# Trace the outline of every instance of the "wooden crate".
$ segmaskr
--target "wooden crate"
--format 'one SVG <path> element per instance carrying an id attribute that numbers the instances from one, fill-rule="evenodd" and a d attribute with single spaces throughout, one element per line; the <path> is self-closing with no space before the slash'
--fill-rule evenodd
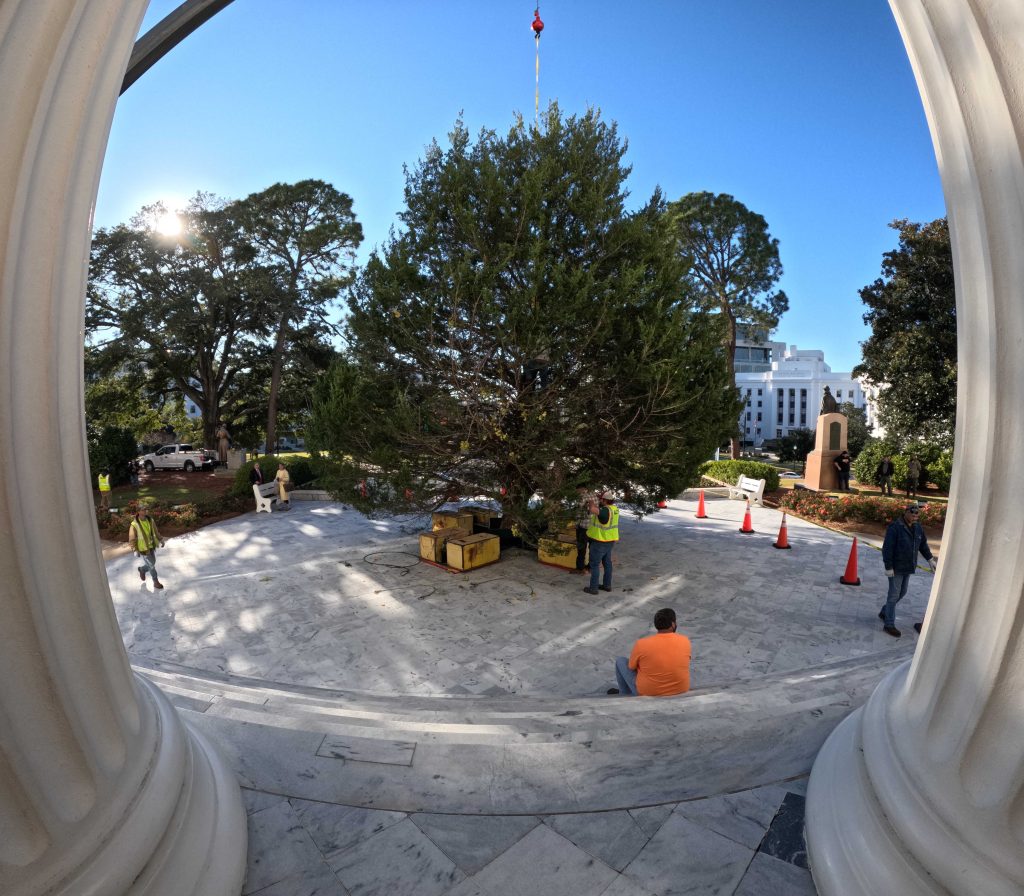
<path id="1" fill-rule="evenodd" d="M 472 514 L 476 525 L 486 529 L 491 527 L 491 520 L 501 516 L 500 512 L 488 507 L 466 505 L 461 508 L 461 512 L 465 513 L 467 512 Z"/>
<path id="2" fill-rule="evenodd" d="M 575 535 L 571 539 L 567 536 L 561 535 L 557 537 L 543 536 L 538 539 L 538 558 L 540 562 L 568 569 L 575 569 L 577 549 Z"/>
<path id="3" fill-rule="evenodd" d="M 462 570 L 469 570 L 495 562 L 500 559 L 500 542 L 497 536 L 484 533 L 479 534 L 450 537 L 447 542 L 447 562 L 449 566 Z"/>
<path id="4" fill-rule="evenodd" d="M 461 529 L 467 534 L 472 533 L 473 529 L 474 517 L 471 512 L 461 511 L 443 511 L 432 513 L 432 529 L 435 531 L 455 527 Z"/>
<path id="5" fill-rule="evenodd" d="M 451 538 L 465 536 L 465 531 L 457 527 L 449 527 L 441 529 L 436 529 L 430 532 L 421 533 L 419 538 L 420 544 L 420 557 L 435 563 L 445 563 L 446 542 Z"/>

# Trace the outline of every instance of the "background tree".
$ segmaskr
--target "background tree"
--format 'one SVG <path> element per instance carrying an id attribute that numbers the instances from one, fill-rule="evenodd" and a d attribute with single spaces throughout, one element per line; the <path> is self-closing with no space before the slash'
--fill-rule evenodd
<path id="1" fill-rule="evenodd" d="M 254 249 L 260 262 L 277 273 L 278 289 L 262 310 L 273 333 L 267 412 L 266 442 L 269 450 L 276 444 L 281 388 L 292 347 L 296 344 L 307 344 L 312 329 L 330 330 L 327 313 L 332 302 L 353 277 L 355 252 L 362 240 L 362 230 L 353 213 L 351 198 L 323 181 L 305 180 L 292 184 L 278 183 L 231 205 L 226 211 L 238 228 L 243 241 Z M 302 339 L 295 338 L 298 329 L 306 330 Z"/>
<path id="2" fill-rule="evenodd" d="M 728 194 L 698 192 L 688 194 L 669 204 L 668 212 L 675 229 L 678 251 L 686 266 L 695 295 L 705 310 L 721 313 L 723 344 L 726 348 L 731 381 L 735 382 L 734 362 L 738 325 L 746 325 L 752 334 L 773 330 L 788 307 L 788 299 L 784 292 L 774 289 L 783 272 L 778 250 L 778 240 L 771 237 L 765 219 Z M 732 438 L 732 458 L 738 458 L 740 447 L 735 431 Z"/>
<path id="3" fill-rule="evenodd" d="M 890 436 L 901 442 L 922 439 L 951 449 L 955 425 L 957 360 L 955 292 L 949 230 L 945 218 L 922 224 L 897 219 L 891 226 L 900 233 L 898 248 L 883 255 L 882 277 L 859 292 L 868 310 L 863 319 L 871 328 L 871 336 L 862 344 L 863 360 L 853 371 L 853 376 L 863 376 L 879 387 L 878 406 L 880 422 Z"/>
<path id="4" fill-rule="evenodd" d="M 95 233 L 93 241 L 86 314 L 92 372 L 109 377 L 131 369 L 134 383 L 152 402 L 173 393 L 193 401 L 202 413 L 204 444 L 211 446 L 219 419 L 232 420 L 247 407 L 252 389 L 250 374 L 258 364 L 260 340 L 266 328 L 258 309 L 275 291 L 274 272 L 255 264 L 253 253 L 237 240 L 217 200 L 199 193 L 181 216 L 181 234 L 172 238 L 155 232 L 152 223 L 168 211 L 160 204 L 145 208 L 128 224 Z"/>
<path id="5" fill-rule="evenodd" d="M 802 465 L 806 462 L 807 455 L 815 448 L 815 433 L 808 429 L 795 429 L 779 439 L 779 445 L 778 454 L 780 462 L 787 463 L 798 463 Z"/>
<path id="6" fill-rule="evenodd" d="M 847 438 L 847 447 L 852 457 L 856 458 L 869 440 L 870 432 L 867 423 L 866 409 L 855 407 L 852 402 L 842 402 L 838 408 L 838 412 L 846 416 L 848 421 Z"/>
<path id="7" fill-rule="evenodd" d="M 351 294 L 347 331 L 350 353 L 317 388 L 308 440 L 352 461 L 337 484 L 349 495 L 357 477 L 371 480 L 367 506 L 401 502 L 407 493 L 425 501 L 449 491 L 500 499 L 506 515 L 533 535 L 541 522 L 530 510 L 531 496 L 540 492 L 553 508 L 580 483 L 616 489 L 643 510 L 692 482 L 697 466 L 734 427 L 739 407 L 715 319 L 694 305 L 661 198 L 657 192 L 637 213 L 625 213 L 625 146 L 595 112 L 564 120 L 552 105 L 539 128 L 517 120 L 505 136 L 483 130 L 474 144 L 460 121 L 445 151 L 435 142 L 407 177 L 401 230 L 373 254 Z"/>

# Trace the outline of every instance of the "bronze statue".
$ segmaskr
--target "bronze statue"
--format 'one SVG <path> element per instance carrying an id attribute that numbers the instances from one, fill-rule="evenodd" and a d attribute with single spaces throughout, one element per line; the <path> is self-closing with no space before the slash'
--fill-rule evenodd
<path id="1" fill-rule="evenodd" d="M 819 416 L 825 414 L 832 413 L 836 413 L 838 409 L 837 402 L 831 393 L 830 388 L 827 384 L 824 388 L 824 392 Z"/>

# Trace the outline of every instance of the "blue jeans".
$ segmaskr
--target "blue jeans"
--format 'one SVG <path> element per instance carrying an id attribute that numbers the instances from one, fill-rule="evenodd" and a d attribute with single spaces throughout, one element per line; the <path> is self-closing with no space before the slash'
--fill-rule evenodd
<path id="1" fill-rule="evenodd" d="M 882 611 L 884 615 L 883 624 L 889 627 L 895 626 L 895 615 L 896 605 L 907 593 L 911 574 L 901 574 L 896 573 L 888 580 L 888 591 L 885 605 Z"/>
<path id="2" fill-rule="evenodd" d="M 156 568 L 155 549 L 147 552 L 141 552 L 141 561 L 142 565 L 137 568 L 144 577 L 147 572 L 152 576 L 153 581 L 157 583 L 158 579 Z"/>
<path id="3" fill-rule="evenodd" d="M 637 696 L 636 682 L 637 672 L 628 668 L 628 658 L 620 656 L 615 658 L 615 669 L 617 684 L 621 695 Z"/>
<path id="4" fill-rule="evenodd" d="M 589 587 L 593 590 L 597 590 L 601 564 L 604 566 L 603 585 L 607 590 L 611 586 L 613 566 L 612 561 L 612 552 L 615 542 L 605 542 L 590 540 L 589 544 L 590 558 L 590 583 Z"/>

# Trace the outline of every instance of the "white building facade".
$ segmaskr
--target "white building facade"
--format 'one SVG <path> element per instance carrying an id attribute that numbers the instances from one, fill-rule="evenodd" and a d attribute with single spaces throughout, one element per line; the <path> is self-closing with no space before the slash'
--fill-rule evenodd
<path id="1" fill-rule="evenodd" d="M 868 399 L 865 385 L 847 372 L 833 372 L 824 359 L 822 350 L 799 349 L 781 342 L 766 341 L 755 343 L 742 340 L 737 343 L 735 361 L 737 386 L 744 401 L 739 422 L 742 443 L 758 448 L 768 440 L 779 439 L 798 429 L 814 429 L 826 385 L 839 405 L 848 402 L 867 411 L 869 429 L 874 428 L 874 406 Z"/>

